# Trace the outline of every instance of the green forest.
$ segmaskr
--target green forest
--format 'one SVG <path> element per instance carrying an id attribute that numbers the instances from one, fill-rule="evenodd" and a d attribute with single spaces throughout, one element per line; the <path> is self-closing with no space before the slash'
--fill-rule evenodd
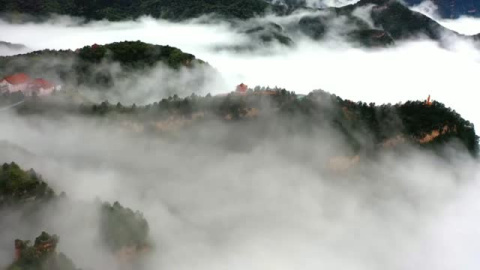
<path id="1" fill-rule="evenodd" d="M 106 68 L 107 64 L 115 63 L 120 65 L 125 76 L 132 72 L 143 72 L 160 64 L 162 64 L 172 69 L 187 68 L 191 68 L 197 65 L 207 65 L 204 61 L 197 59 L 194 55 L 182 52 L 179 48 L 168 46 L 154 45 L 138 41 L 126 41 L 124 42 L 117 42 L 104 45 L 99 45 L 95 44 L 78 49 L 74 51 L 70 50 L 48 50 L 36 51 L 26 54 L 21 55 L 0 57 L 0 69 L 4 74 L 0 73 L 0 77 L 6 76 L 17 73 L 25 73 L 33 77 L 38 77 L 45 78 L 45 70 L 52 76 L 59 78 L 64 81 L 76 82 L 78 84 L 100 87 L 112 87 L 114 78 L 110 68 Z"/>
<path id="2" fill-rule="evenodd" d="M 213 96 L 209 94 L 203 97 L 194 94 L 181 98 L 175 95 L 144 106 L 115 104 L 105 101 L 98 104 L 84 103 L 77 105 L 67 105 L 63 102 L 53 103 L 46 99 L 28 99 L 15 110 L 21 115 L 76 115 L 103 119 L 114 125 L 124 120 L 143 125 L 146 131 L 163 133 L 155 128 L 155 123 L 168 119 L 189 119 L 193 123 L 200 124 L 219 120 L 229 124 L 252 122 L 258 122 L 264 125 L 276 125 L 279 119 L 283 119 L 283 125 L 291 125 L 292 132 L 308 131 L 327 124 L 344 134 L 351 146 L 358 151 L 376 151 L 379 146 L 391 139 L 401 136 L 406 142 L 423 147 L 437 148 L 450 142 L 458 141 L 475 157 L 478 153 L 478 139 L 473 124 L 444 104 L 436 101 L 429 105 L 422 101 L 409 101 L 405 103 L 377 105 L 373 103 L 353 102 L 321 90 L 314 91 L 306 95 L 298 95 L 294 92 L 276 88 L 257 87 L 242 95 L 234 92 L 227 95 Z M 369 138 L 368 143 L 355 137 L 360 134 L 365 138 Z M 425 140 L 433 133 L 437 133 L 432 140 Z M 58 93 L 53 98 L 62 98 L 63 93 Z M 8 100 L 8 94 L 3 96 Z"/>
<path id="3" fill-rule="evenodd" d="M 222 16 L 240 18 L 250 18 L 257 14 L 263 14 L 269 6 L 265 1 L 259 0 L 198 0 L 194 1 L 184 0 L 178 0 L 174 1 L 166 0 L 139 0 L 137 1 L 127 0 L 28 0 L 0 0 L 0 12 L 15 12 L 38 16 L 51 14 L 51 13 L 84 17 L 88 19 L 99 20 L 103 19 L 114 20 L 125 20 L 139 17 L 145 15 L 150 15 L 154 17 L 175 20 L 179 20 L 191 18 L 206 14 L 215 13 Z"/>
<path id="4" fill-rule="evenodd" d="M 5 163 L 0 168 L 0 206 L 13 205 L 23 202 L 32 200 L 41 201 L 49 200 L 56 196 L 54 191 L 50 188 L 40 175 L 36 173 L 33 169 L 26 171 L 22 170 L 16 163 L 13 162 L 9 164 Z"/>

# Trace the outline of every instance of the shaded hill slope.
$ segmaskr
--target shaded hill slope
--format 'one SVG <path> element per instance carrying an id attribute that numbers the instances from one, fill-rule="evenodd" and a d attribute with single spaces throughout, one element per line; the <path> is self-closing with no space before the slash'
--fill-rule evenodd
<path id="1" fill-rule="evenodd" d="M 179 49 L 173 47 L 148 44 L 139 41 L 129 42 L 125 41 L 102 45 L 86 46 L 75 51 L 69 50 L 49 50 L 37 51 L 21 55 L 0 57 L 0 78 L 16 73 L 25 73 L 33 77 L 40 77 L 70 83 L 74 85 L 82 85 L 100 87 L 112 87 L 116 78 L 123 78 L 134 73 L 146 73 L 153 68 L 159 65 L 175 70 L 183 68 L 192 68 L 196 66 L 209 66 L 201 60 L 197 59 L 194 55 L 183 52 Z"/>

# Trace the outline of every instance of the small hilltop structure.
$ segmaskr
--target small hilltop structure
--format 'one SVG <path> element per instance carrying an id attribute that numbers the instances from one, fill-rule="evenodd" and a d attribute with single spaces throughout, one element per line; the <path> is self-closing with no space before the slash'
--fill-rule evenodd
<path id="1" fill-rule="evenodd" d="M 431 97 L 430 94 L 425 102 L 426 107 L 427 106 L 431 106 L 433 102 L 431 101 Z"/>
<path id="2" fill-rule="evenodd" d="M 236 87 L 236 88 L 235 92 L 240 94 L 244 94 L 247 93 L 248 89 L 248 86 L 246 84 L 242 83 L 240 84 Z"/>

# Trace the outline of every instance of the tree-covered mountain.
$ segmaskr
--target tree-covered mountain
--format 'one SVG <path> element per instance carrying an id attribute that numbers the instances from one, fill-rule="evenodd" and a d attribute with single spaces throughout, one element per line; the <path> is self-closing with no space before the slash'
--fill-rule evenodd
<path id="1" fill-rule="evenodd" d="M 81 85 L 101 87 L 109 87 L 113 86 L 115 79 L 138 73 L 143 74 L 160 64 L 174 70 L 185 68 L 192 68 L 198 66 L 207 66 L 207 64 L 193 55 L 186 53 L 175 47 L 155 45 L 136 41 L 134 42 L 119 42 L 103 45 L 96 44 L 75 50 L 49 50 L 37 51 L 21 55 L 0 57 L 0 78 L 17 73 L 23 73 L 33 77 L 56 79 L 76 85 Z M 114 68 L 117 64 L 121 68 Z"/>
<path id="2" fill-rule="evenodd" d="M 278 24 L 278 27 L 271 27 L 263 21 L 258 21 L 255 29 L 259 29 L 259 33 L 275 41 L 272 37 L 281 36 L 277 43 L 289 46 L 296 42 L 300 33 L 318 42 L 325 42 L 333 36 L 342 37 L 349 42 L 362 47 L 381 47 L 392 46 L 395 42 L 418 38 L 428 39 L 441 42 L 443 36 L 455 36 L 475 40 L 475 37 L 464 36 L 446 28 L 430 18 L 418 12 L 414 11 L 403 2 L 396 0 L 361 0 L 356 3 L 337 8 L 328 7 L 322 8 L 320 13 L 318 9 L 305 7 L 298 2 L 288 6 L 287 10 L 303 11 L 305 15 L 294 17 L 299 19 L 286 20 Z"/>
<path id="3" fill-rule="evenodd" d="M 168 130 L 168 123 L 172 124 L 172 117 L 187 127 L 192 123 L 201 123 L 210 119 L 215 119 L 235 123 L 249 121 L 260 122 L 262 127 L 278 123 L 277 119 L 281 119 L 285 125 L 292 125 L 292 130 L 299 132 L 323 125 L 332 126 L 343 134 L 351 146 L 358 152 L 374 152 L 381 149 L 391 141 L 397 139 L 403 144 L 410 144 L 435 148 L 456 141 L 460 142 L 474 157 L 478 154 L 478 138 L 472 123 L 464 119 L 453 110 L 438 102 L 428 104 L 423 101 L 412 101 L 400 104 L 377 105 L 349 101 L 323 91 L 314 91 L 306 96 L 299 95 L 282 89 L 264 89 L 258 88 L 244 96 L 233 93 L 227 96 L 207 97 L 192 96 L 184 98 L 172 97 L 153 104 L 141 107 L 126 107 L 120 104 L 110 104 L 106 101 L 99 105 L 81 106 L 80 110 L 82 114 L 110 117 L 114 119 L 130 119 L 142 125 L 145 130 L 163 131 Z M 369 138 L 367 142 L 357 137 L 361 134 L 360 138 Z"/>
<path id="4" fill-rule="evenodd" d="M 279 120 L 287 129 L 300 133 L 324 125 L 332 126 L 343 135 L 350 146 L 358 152 L 374 153 L 396 139 L 400 145 L 417 145 L 423 147 L 435 148 L 457 141 L 475 157 L 478 153 L 478 139 L 473 124 L 463 118 L 453 110 L 438 102 L 428 103 L 424 101 L 410 101 L 405 103 L 377 105 L 373 103 L 353 102 L 320 90 L 312 92 L 305 96 L 281 89 L 257 88 L 245 94 L 232 93 L 228 95 L 202 97 L 195 95 L 183 98 L 175 96 L 144 106 L 111 104 L 107 101 L 99 104 L 83 104 L 79 106 L 66 106 L 62 101 L 58 107 L 47 98 L 39 99 L 30 99 L 15 108 L 18 113 L 25 116 L 46 114 L 86 116 L 103 119 L 116 126 L 127 123 L 136 130 L 158 133 L 180 133 L 184 127 L 187 134 L 189 126 L 206 125 L 211 121 L 224 121 L 231 124 L 232 129 L 245 123 L 259 123 L 261 128 L 278 124 Z M 262 136 L 267 133 L 259 132 Z"/>
<path id="5" fill-rule="evenodd" d="M 7 13 L 21 13 L 38 16 L 45 16 L 54 13 L 58 14 L 84 17 L 88 19 L 99 20 L 103 19 L 114 20 L 119 20 L 132 19 L 144 15 L 173 20 L 179 20 L 197 17 L 203 15 L 213 13 L 227 17 L 242 18 L 249 18 L 255 15 L 265 13 L 270 5 L 266 2 L 262 0 L 178 0 L 174 1 L 166 0 L 144 0 L 132 1 L 124 0 L 120 1 L 102 0 L 29 0 L 25 1 L 7 0 L 0 0 L 0 12 Z"/>
<path id="6" fill-rule="evenodd" d="M 383 30 L 395 40 L 397 40 L 423 36 L 436 40 L 440 40 L 441 31 L 451 32 L 428 17 L 420 13 L 411 10 L 406 6 L 400 2 L 395 0 L 362 0 L 357 3 L 352 5 L 337 9 L 338 15 L 344 15 L 349 14 L 356 8 L 374 5 L 370 14 L 373 20 L 375 26 L 380 28 Z"/>
<path id="7" fill-rule="evenodd" d="M 48 201 L 56 196 L 55 192 L 51 189 L 43 179 L 41 175 L 37 174 L 33 169 L 26 171 L 22 170 L 16 163 L 13 162 L 9 164 L 5 163 L 0 168 L 0 207 L 10 205 L 14 205 L 25 202 L 38 201 Z"/>
<path id="8" fill-rule="evenodd" d="M 396 0 L 361 0 L 357 3 L 338 8 L 328 8 L 326 14 L 311 15 L 307 15 L 300 19 L 298 24 L 300 31 L 316 40 L 323 40 L 329 31 L 337 31 L 340 35 L 344 35 L 352 41 L 368 47 L 385 46 L 391 45 L 396 41 L 406 40 L 414 38 L 426 38 L 437 41 L 441 41 L 443 34 L 455 35 L 460 37 L 461 35 L 442 26 L 435 21 L 424 15 L 414 11 L 404 4 Z M 332 20 L 338 19 L 346 20 L 345 25 L 349 26 L 347 31 L 343 32 L 335 29 Z M 373 25 L 364 18 L 356 16 L 355 10 L 362 9 L 370 15 Z"/>

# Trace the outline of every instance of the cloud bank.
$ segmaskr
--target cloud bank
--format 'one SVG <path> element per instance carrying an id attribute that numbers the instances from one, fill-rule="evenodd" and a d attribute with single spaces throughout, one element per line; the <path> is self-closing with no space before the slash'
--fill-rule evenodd
<path id="1" fill-rule="evenodd" d="M 288 133 L 281 121 L 266 128 L 253 124 L 231 124 L 216 121 L 196 127 L 173 138 L 137 134 L 96 120 L 76 118 L 49 119 L 43 117 L 24 118 L 2 113 L 0 120 L 2 127 L 1 140 L 17 147 L 0 152 L 0 162 L 15 160 L 27 168 L 36 167 L 55 189 L 65 191 L 72 200 L 86 203 L 75 206 L 65 206 L 55 209 L 55 219 L 44 221 L 42 228 L 53 230 L 62 237 L 59 249 L 66 253 L 81 267 L 92 269 L 117 269 L 116 260 L 98 242 L 98 217 L 88 202 L 98 198 L 110 201 L 118 200 L 132 208 L 141 210 L 149 222 L 155 246 L 142 269 L 223 269 L 227 267 L 235 269 L 295 268 L 306 269 L 331 268 L 354 269 L 410 269 L 414 267 L 433 269 L 477 269 L 480 233 L 476 226 L 478 219 L 474 214 L 479 208 L 478 162 L 451 148 L 451 159 L 444 159 L 413 149 L 402 154 L 384 153 L 377 160 L 364 160 L 353 169 L 334 173 L 326 165 L 332 156 L 348 155 L 350 151 L 334 129 L 323 127 L 308 133 Z M 9 222 L 2 221 L 1 255 L 6 259 L 13 257 L 12 236 L 26 238 L 38 233 L 39 224 L 17 224 L 14 217 L 9 217 Z"/>

